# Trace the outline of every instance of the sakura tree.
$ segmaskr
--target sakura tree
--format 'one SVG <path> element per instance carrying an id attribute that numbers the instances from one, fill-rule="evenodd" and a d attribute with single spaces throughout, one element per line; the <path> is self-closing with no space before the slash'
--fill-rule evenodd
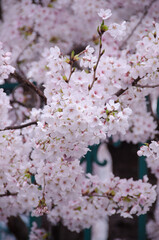
<path id="1" fill-rule="evenodd" d="M 157 188 L 149 183 L 146 175 L 143 180 L 121 179 L 111 174 L 110 178 L 103 181 L 97 176 L 85 173 L 80 163 L 80 159 L 89 151 L 89 146 L 103 142 L 115 141 L 119 140 L 135 143 L 148 142 L 137 154 L 147 156 L 148 165 L 158 178 L 159 145 L 158 140 L 158 120 L 155 114 L 159 85 L 158 73 L 159 69 L 159 30 L 158 17 L 159 1 L 146 0 L 141 2 L 120 0 L 115 2 L 100 0 L 96 1 L 86 0 L 59 0 L 55 1 L 49 0 L 34 1 L 28 0 L 21 0 L 5 1 L 1 0 L 1 20 L 0 31 L 1 35 L 0 56 L 0 83 L 19 83 L 9 97 L 1 88 L 0 97 L 1 118 L 0 123 L 0 184 L 0 220 L 6 222 L 8 217 L 31 212 L 32 216 L 39 216 L 46 215 L 51 224 L 56 224 L 60 221 L 72 231 L 80 231 L 91 226 L 99 219 L 104 219 L 106 215 L 118 214 L 126 218 L 147 213 L 155 201 L 158 192 Z M 43 239 L 46 234 L 43 230 L 38 230 L 34 223 L 29 239 Z M 154 236 L 151 227 L 156 228 L 159 223 L 157 215 L 158 209 L 158 203 L 156 209 L 156 222 L 149 222 L 148 231 L 152 239 L 158 239 L 158 234 Z M 146 96 L 149 96 L 150 110 L 147 106 Z"/>

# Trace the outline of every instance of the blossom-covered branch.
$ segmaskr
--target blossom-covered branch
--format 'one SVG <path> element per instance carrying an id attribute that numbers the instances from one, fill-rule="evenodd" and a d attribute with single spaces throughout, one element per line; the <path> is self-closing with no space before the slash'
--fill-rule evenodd
<path id="1" fill-rule="evenodd" d="M 144 142 L 155 137 L 158 133 L 157 122 L 147 108 L 145 97 L 150 94 L 154 99 L 158 99 L 159 39 L 159 30 L 158 17 L 153 9 L 159 7 L 159 1 L 151 1 L 151 7 L 132 36 L 132 43 L 124 50 L 119 50 L 120 42 L 128 32 L 134 31 L 132 26 L 134 22 L 139 20 L 135 9 L 141 12 L 148 3 L 132 1 L 123 1 L 123 12 L 127 13 L 126 9 L 131 9 L 137 15 L 130 17 L 115 13 L 114 2 L 101 0 L 97 1 L 83 0 L 69 1 L 14 1 L 14 6 L 9 0 L 3 1 L 4 19 L 0 31 L 4 47 L 0 46 L 0 80 L 1 84 L 15 80 L 32 89 L 42 99 L 45 104 L 33 104 L 34 108 L 25 108 L 27 101 L 33 102 L 34 94 L 28 94 L 27 88 L 17 87 L 9 97 L 1 88 L 0 93 L 0 150 L 1 154 L 0 163 L 0 179 L 1 183 L 0 194 L 1 198 L 0 207 L 0 220 L 5 221 L 8 217 L 30 212 L 35 216 L 46 215 L 53 225 L 60 221 L 71 230 L 79 231 L 92 225 L 99 219 L 103 219 L 107 215 L 119 213 L 124 217 L 130 217 L 146 213 L 156 198 L 156 187 L 148 183 L 145 176 L 143 180 L 121 179 L 113 175 L 105 181 L 101 181 L 97 176 L 85 175 L 79 160 L 89 151 L 89 147 L 102 141 L 117 140 L 135 143 Z M 154 148 L 151 154 L 153 158 L 152 166 L 156 160 L 158 144 L 155 143 L 147 149 L 146 155 Z M 72 50 L 74 46 L 80 46 L 84 44 L 84 50 L 76 55 Z M 100 16 L 103 22 L 95 32 Z M 32 238 L 38 231 L 34 225 Z M 111 23 L 103 23 L 111 16 Z M 75 61 L 79 61 L 80 67 L 76 66 Z M 43 86 L 44 91 L 41 91 L 39 86 Z M 33 80 L 37 85 L 33 84 L 29 79 Z M 101 6 L 106 9 L 99 10 Z M 112 7 L 112 13 L 108 6 Z M 12 54 L 6 51 L 10 49 Z M 128 22 L 123 21 L 128 18 Z M 141 33 L 138 28 L 142 28 Z M 94 38 L 94 42 L 89 41 Z M 68 52 L 72 52 L 70 57 Z M 12 66 L 16 66 L 16 70 Z"/>

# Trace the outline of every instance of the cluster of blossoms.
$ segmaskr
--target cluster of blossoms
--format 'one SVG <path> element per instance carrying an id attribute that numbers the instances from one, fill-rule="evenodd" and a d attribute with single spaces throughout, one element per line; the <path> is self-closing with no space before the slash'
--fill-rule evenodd
<path id="1" fill-rule="evenodd" d="M 124 135 L 129 126 L 128 119 L 132 112 L 130 108 L 128 107 L 123 108 L 119 102 L 115 103 L 115 100 L 108 100 L 108 103 L 104 107 L 105 100 L 103 90 L 99 91 L 102 86 L 102 82 L 99 90 L 95 83 L 90 91 L 89 87 L 91 84 L 93 73 L 87 73 L 84 71 L 80 71 L 77 69 L 70 70 L 70 60 L 62 56 L 58 47 L 50 48 L 50 53 L 48 57 L 47 72 L 46 76 L 47 80 L 45 87 L 45 95 L 47 98 L 47 104 L 43 109 L 39 115 L 38 121 L 38 125 L 35 129 L 34 133 L 35 145 L 35 149 L 33 152 L 33 158 L 38 157 L 40 149 L 42 154 L 44 154 L 46 159 L 51 159 L 53 154 L 56 157 L 62 157 L 65 159 L 70 158 L 79 158 L 86 154 L 89 145 L 98 144 L 100 140 L 105 139 L 107 132 L 108 137 L 119 132 Z M 92 49 L 88 46 L 85 52 L 92 52 Z"/>
<path id="2" fill-rule="evenodd" d="M 4 92 L 0 90 L 0 100 L 1 116 L 0 125 L 1 129 L 0 136 L 0 220 L 6 220 L 8 216 L 31 212 L 35 216 L 46 214 L 51 223 L 55 224 L 60 221 L 72 231 L 79 231 L 90 226 L 100 218 L 117 213 L 124 217 L 130 217 L 134 214 L 138 215 L 146 213 L 156 198 L 155 187 L 148 183 L 146 177 L 142 180 L 137 181 L 122 179 L 112 176 L 103 182 L 96 176 L 89 175 L 85 176 L 79 160 L 85 155 L 91 146 L 109 138 L 124 140 L 135 143 L 153 138 L 157 132 L 157 123 L 150 112 L 148 112 L 145 97 L 153 92 L 156 97 L 159 84 L 158 76 L 159 44 L 159 23 L 151 23 L 152 30 L 143 32 L 142 39 L 137 38 L 136 46 L 127 46 L 124 50 L 120 50 L 119 43 L 127 34 L 126 23 L 121 21 L 120 16 L 115 16 L 120 24 L 110 22 L 109 18 L 113 16 L 110 9 L 99 11 L 100 6 L 105 7 L 111 2 L 102 0 L 96 1 L 87 0 L 61 1 L 39 1 L 23 0 L 14 2 L 13 12 L 2 4 L 4 13 L 4 23 L 0 26 L 0 30 L 5 47 L 13 52 L 13 65 L 18 65 L 14 77 L 32 87 L 41 96 L 46 100 L 41 109 L 28 110 L 27 120 L 20 125 L 20 129 L 5 131 L 5 127 L 11 124 L 8 117 L 9 99 Z M 143 146 L 138 154 L 147 156 L 147 162 L 157 176 L 158 166 L 159 144 L 154 141 L 148 146 Z M 10 65 L 10 54 L 4 53 L 1 47 L 1 62 L 0 67 L 2 83 L 14 70 Z M 46 233 L 37 230 L 34 224 L 31 235 L 31 239 L 39 239 Z M 62 52 L 68 54 L 73 46 L 78 46 L 82 42 L 84 46 L 80 53 L 71 52 L 71 56 L 62 54 Z M 39 84 L 43 84 L 44 94 L 30 82 L 27 78 L 34 80 Z M 117 5 L 124 9 L 128 7 L 127 1 L 118 1 Z M 86 45 L 91 39 L 95 42 L 94 48 Z M 20 100 L 21 94 L 15 103 L 26 107 Z M 97 36 L 95 30 L 100 17 L 102 22 L 97 29 Z M 142 8 L 148 5 L 151 1 L 143 1 Z M 136 0 L 131 3 L 133 7 Z M 5 5 L 10 5 L 8 0 Z M 84 22 L 87 23 L 84 29 Z M 34 122 L 29 126 L 30 121 Z M 109 46 L 112 41 L 112 47 Z"/>
<path id="3" fill-rule="evenodd" d="M 120 58 L 107 56 L 107 47 L 103 44 L 106 49 L 105 53 L 100 60 L 97 72 L 97 80 L 91 90 L 92 96 L 100 98 L 103 102 L 109 100 L 113 94 L 115 94 L 120 88 L 125 89 L 132 84 L 134 80 L 141 79 L 137 82 L 140 87 L 133 87 L 128 89 L 120 98 L 125 107 L 130 107 L 135 113 L 130 116 L 131 122 L 129 120 L 129 131 L 124 135 L 120 136 L 122 140 L 132 141 L 136 143 L 140 141 L 146 141 L 149 137 L 153 138 L 157 126 L 156 123 L 152 117 L 147 111 L 146 104 L 144 97 L 152 92 L 152 88 L 142 88 L 142 86 L 147 86 L 149 83 L 149 79 L 151 79 L 151 86 L 158 84 L 158 76 L 157 72 L 158 66 L 158 48 L 156 47 L 158 44 L 158 24 L 155 24 L 152 33 L 145 35 L 143 39 L 139 41 L 136 47 L 136 54 L 129 54 L 130 50 L 124 51 Z M 34 62 L 28 76 L 33 78 L 37 81 L 44 82 L 44 78 L 48 84 L 48 71 L 54 67 L 56 72 L 61 66 L 57 60 L 50 64 L 47 60 L 50 58 L 51 51 L 45 49 L 43 56 L 39 62 Z M 92 47 L 87 46 L 83 53 L 85 54 L 81 58 L 80 66 L 92 68 L 96 65 L 97 60 L 96 51 L 93 55 L 94 51 Z M 65 73 L 61 74 L 64 79 L 69 79 L 69 70 L 64 69 Z M 111 25 L 107 28 L 109 29 L 103 35 L 103 40 L 107 36 Z M 141 103 L 141 107 L 137 106 L 139 100 Z M 86 74 L 88 79 L 92 74 Z M 137 131 L 137 124 L 141 131 Z M 118 31 L 116 31 L 116 35 L 118 38 Z M 62 61 L 59 50 L 60 61 Z M 78 54 L 77 59 L 81 57 Z M 152 130 L 148 126 L 151 126 Z"/>
<path id="4" fill-rule="evenodd" d="M 118 213 L 125 217 L 130 217 L 134 214 L 142 214 L 147 212 L 154 201 L 155 201 L 156 195 L 155 187 L 148 183 L 146 178 L 142 181 L 134 181 L 131 179 L 127 180 L 112 176 L 108 179 L 103 181 L 96 177 L 89 175 L 85 178 L 82 167 L 79 164 L 79 160 L 61 159 L 52 161 L 48 159 L 44 161 L 42 157 L 37 160 L 33 158 L 33 159 L 29 161 L 29 152 L 32 151 L 28 147 L 27 139 L 23 139 L 25 136 L 19 136 L 18 132 L 9 131 L 4 135 L 2 137 L 3 141 L 1 153 L 1 158 L 3 167 L 3 171 L 1 170 L 0 180 L 1 178 L 0 216 L 1 220 L 5 220 L 9 216 L 31 211 L 33 215 L 38 216 L 45 214 L 47 214 L 50 221 L 54 224 L 61 220 L 71 231 L 79 231 L 86 227 L 90 227 L 97 219 L 104 218 L 106 214 L 110 215 Z M 4 149 L 7 149 L 8 154 L 6 155 Z M 17 149 L 13 153 L 12 149 Z M 33 175 L 35 180 L 31 180 Z"/>
<path id="5" fill-rule="evenodd" d="M 66 203 L 70 200 L 78 199 L 79 196 L 81 196 L 81 187 L 83 175 L 83 170 L 81 166 L 80 167 L 79 162 L 78 160 L 70 161 L 70 162 L 63 160 L 56 160 L 55 162 L 51 163 L 47 163 L 41 162 L 37 168 L 37 172 L 36 173 L 34 171 L 35 177 L 36 183 L 42 188 L 43 192 L 43 199 L 45 200 L 44 204 L 38 206 L 38 208 L 34 211 L 34 215 L 42 215 L 38 213 L 40 210 L 43 211 L 43 206 L 44 208 L 47 206 L 49 210 L 55 205 L 59 205 L 61 202 Z M 33 170 L 35 171 L 37 163 L 33 161 L 32 166 L 33 166 Z M 31 170 L 32 172 L 32 168 L 31 166 Z"/>
<path id="6" fill-rule="evenodd" d="M 0 148 L 1 155 L 0 162 L 0 183 L 1 181 L 0 188 L 0 216 L 1 220 L 6 221 L 7 217 L 11 215 L 16 216 L 17 212 L 21 214 L 26 211 L 30 211 L 32 208 L 38 204 L 38 191 L 37 186 L 31 184 L 30 177 L 28 180 L 28 174 L 27 172 L 29 165 L 27 156 L 29 155 L 30 149 L 28 144 L 26 144 L 22 136 L 20 136 L 19 132 L 9 131 L 4 132 L 0 132 L 1 138 L 0 136 L 1 141 Z M 6 153 L 7 150 L 7 155 Z"/>
<path id="7" fill-rule="evenodd" d="M 114 103 L 113 99 L 112 101 L 111 99 L 106 105 L 106 111 L 105 116 L 107 123 L 107 127 L 106 129 L 108 133 L 108 137 L 109 136 L 115 135 L 118 131 L 119 132 L 123 135 L 127 134 L 126 133 L 126 130 L 128 130 L 129 126 L 128 120 L 130 115 L 132 114 L 132 110 L 128 107 L 123 109 L 119 103 Z"/>
<path id="8" fill-rule="evenodd" d="M 63 204 L 63 203 L 56 206 L 53 209 L 48 215 L 50 222 L 56 223 L 60 220 L 70 229 L 78 232 L 85 227 L 88 228 L 99 219 L 104 219 L 106 215 L 111 215 L 117 213 L 124 217 L 132 217 L 133 213 L 138 215 L 143 214 L 148 210 L 150 205 L 146 203 L 148 199 L 148 201 L 152 203 L 155 199 L 156 195 L 155 187 L 151 187 L 146 178 L 144 180 L 134 181 L 131 179 L 127 180 L 112 176 L 108 179 L 104 181 L 100 180 L 97 176 L 88 175 L 86 179 L 82 182 L 82 196 L 77 199 L 69 201 L 67 205 Z"/>

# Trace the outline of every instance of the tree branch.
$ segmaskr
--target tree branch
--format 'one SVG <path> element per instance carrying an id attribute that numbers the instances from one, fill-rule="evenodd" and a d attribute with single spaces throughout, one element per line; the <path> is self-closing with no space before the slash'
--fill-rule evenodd
<path id="1" fill-rule="evenodd" d="M 121 89 L 114 94 L 118 97 L 124 93 L 124 92 L 128 90 L 128 86 L 126 89 Z M 145 77 L 145 76 L 141 78 L 139 77 L 133 81 L 134 82 L 130 85 L 132 86 L 136 86 L 136 85 L 139 81 Z"/>
<path id="2" fill-rule="evenodd" d="M 114 94 L 118 97 L 123 94 L 127 89 L 128 91 L 128 87 L 125 89 L 121 89 Z"/>
<path id="3" fill-rule="evenodd" d="M 11 196 L 17 196 L 18 193 L 12 193 L 8 191 L 6 193 L 2 194 L 0 194 L 0 197 Z"/>
<path id="4" fill-rule="evenodd" d="M 136 84 L 135 87 L 144 88 L 154 88 L 159 87 L 159 84 L 155 85 L 144 85 Z"/>
<path id="5" fill-rule="evenodd" d="M 0 129 L 0 131 L 13 130 L 21 129 L 32 125 L 37 125 L 37 121 L 32 121 L 34 122 L 31 122 L 24 124 L 16 126 L 10 126 L 3 128 L 5 129 Z"/>
<path id="6" fill-rule="evenodd" d="M 23 83 L 35 91 L 43 100 L 46 105 L 47 103 L 47 99 L 42 91 L 38 88 L 24 76 L 22 76 L 16 71 L 12 74 L 11 75 L 12 77 L 16 79 L 19 83 Z"/>

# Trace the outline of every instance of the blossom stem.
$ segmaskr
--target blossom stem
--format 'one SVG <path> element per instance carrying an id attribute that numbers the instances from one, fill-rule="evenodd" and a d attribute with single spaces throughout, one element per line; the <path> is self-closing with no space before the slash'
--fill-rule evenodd
<path id="1" fill-rule="evenodd" d="M 154 88 L 159 87 L 159 84 L 155 85 L 144 85 L 136 84 L 135 87 L 144 88 Z"/>
<path id="2" fill-rule="evenodd" d="M 97 69 L 98 66 L 101 58 L 104 53 L 104 51 L 102 51 L 102 34 L 104 33 L 99 33 L 99 52 L 97 62 L 95 66 L 93 68 L 94 73 L 93 74 L 93 80 L 91 84 L 92 85 L 89 85 L 88 89 L 91 90 L 95 82 L 96 81 L 97 81 L 96 73 Z"/>
<path id="3" fill-rule="evenodd" d="M 71 60 L 70 63 L 70 72 L 69 77 L 67 81 L 68 84 L 70 80 L 73 72 L 74 72 L 73 64 L 73 60 Z"/>

